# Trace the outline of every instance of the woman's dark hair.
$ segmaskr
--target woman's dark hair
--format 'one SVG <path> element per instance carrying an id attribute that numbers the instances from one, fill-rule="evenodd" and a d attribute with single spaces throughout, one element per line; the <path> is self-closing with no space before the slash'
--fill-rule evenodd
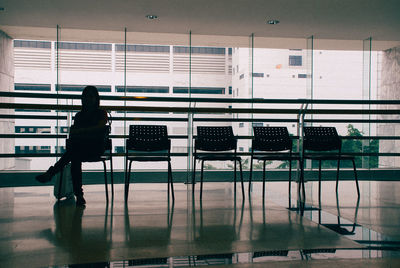
<path id="1" fill-rule="evenodd" d="M 99 108 L 100 104 L 100 100 L 98 91 L 96 87 L 94 86 L 86 86 L 83 91 L 82 94 L 82 99 L 83 99 L 89 94 L 93 94 L 95 96 L 96 100 L 96 108 Z M 82 107 L 82 109 L 85 109 L 85 107 Z M 82 105 L 84 105 L 83 103 L 82 101 Z"/>

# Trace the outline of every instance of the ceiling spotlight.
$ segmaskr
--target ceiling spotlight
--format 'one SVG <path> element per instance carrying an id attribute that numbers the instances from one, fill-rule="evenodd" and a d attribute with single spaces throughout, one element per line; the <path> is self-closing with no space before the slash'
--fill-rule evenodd
<path id="1" fill-rule="evenodd" d="M 267 24 L 274 25 L 278 24 L 280 21 L 278 20 L 267 20 Z"/>
<path id="2" fill-rule="evenodd" d="M 158 18 L 158 16 L 156 15 L 146 15 L 146 18 L 150 20 L 153 20 Z"/>

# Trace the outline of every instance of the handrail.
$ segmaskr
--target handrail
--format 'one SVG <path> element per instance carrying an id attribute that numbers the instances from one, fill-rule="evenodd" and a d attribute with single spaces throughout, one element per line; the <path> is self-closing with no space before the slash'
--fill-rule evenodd
<path id="1" fill-rule="evenodd" d="M 62 156 L 62 153 L 21 153 L 17 154 L 13 153 L 0 153 L 0 158 L 12 158 L 16 157 L 21 158 L 26 158 L 47 157 L 58 157 Z M 361 153 L 355 152 L 347 152 L 344 154 L 348 155 L 357 156 L 400 156 L 400 153 L 375 153 L 371 152 L 365 153 L 359 152 Z M 189 155 L 186 153 L 171 152 L 171 156 L 181 156 L 186 157 Z M 237 155 L 242 156 L 251 156 L 251 152 L 237 152 Z M 127 153 L 112 153 L 112 156 L 120 157 L 124 157 Z M 313 154 L 317 154 L 319 153 L 315 153 Z"/>
<path id="2" fill-rule="evenodd" d="M 196 117 L 192 120 L 199 122 L 279 122 L 296 123 L 299 121 L 296 119 L 286 118 L 282 119 L 272 118 L 208 118 Z M 305 119 L 304 122 L 327 123 L 400 123 L 400 119 L 362 119 L 350 118 L 348 119 Z M 113 121 L 175 121 L 186 122 L 188 121 L 187 117 L 113 117 Z M 0 114 L 0 119 L 35 119 L 58 120 L 66 120 L 68 116 L 44 115 L 32 115 L 10 114 Z"/>
<path id="3" fill-rule="evenodd" d="M 208 108 L 172 107 L 163 107 L 141 106 L 102 106 L 103 109 L 110 111 L 131 111 L 144 112 L 148 111 L 157 112 L 168 112 L 201 113 L 242 113 L 249 114 L 247 113 L 268 114 L 299 114 L 300 110 L 298 109 L 293 109 L 255 108 L 251 109 L 247 108 Z M 369 110 L 357 109 L 313 109 L 303 111 L 304 114 L 361 114 L 359 115 L 368 114 L 379 114 L 383 115 L 392 114 L 400 114 L 400 109 L 373 109 Z M 81 109 L 81 106 L 75 105 L 65 105 L 43 104 L 10 103 L 0 103 L 0 109 L 32 109 L 55 110 L 68 110 L 77 111 Z"/>
<path id="4" fill-rule="evenodd" d="M 379 104 L 386 105 L 400 105 L 400 100 L 355 100 L 327 99 L 272 99 L 256 98 L 252 99 L 246 98 L 210 98 L 166 97 L 142 96 L 126 96 L 104 95 L 100 95 L 100 100 L 125 101 L 129 101 L 172 102 L 205 102 L 228 103 L 256 103 L 283 104 L 281 103 L 290 104 L 300 104 L 304 103 L 315 104 L 354 104 L 359 105 L 368 104 L 375 105 Z M 13 92 L 0 91 L 0 97 L 34 98 L 61 99 L 81 99 L 81 94 L 73 94 L 41 93 Z"/>

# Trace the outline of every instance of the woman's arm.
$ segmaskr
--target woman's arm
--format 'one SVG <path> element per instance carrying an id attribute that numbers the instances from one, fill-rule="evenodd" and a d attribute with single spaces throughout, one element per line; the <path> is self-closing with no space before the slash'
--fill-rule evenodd
<path id="1" fill-rule="evenodd" d="M 97 134 L 102 130 L 103 130 L 106 125 L 107 121 L 104 119 L 100 121 L 94 126 L 87 127 L 83 127 L 77 128 L 75 125 L 71 126 L 70 133 L 71 136 L 89 136 L 92 134 Z"/>
<path id="2" fill-rule="evenodd" d="M 70 137 L 80 137 L 78 136 L 86 137 L 95 136 L 100 134 L 104 134 L 104 132 L 103 131 L 106 125 L 108 120 L 106 111 L 104 111 L 103 117 L 99 119 L 96 125 L 87 127 L 85 126 L 78 126 L 81 125 L 79 119 L 81 118 L 77 115 L 75 120 L 75 124 L 71 126 L 70 131 Z"/>

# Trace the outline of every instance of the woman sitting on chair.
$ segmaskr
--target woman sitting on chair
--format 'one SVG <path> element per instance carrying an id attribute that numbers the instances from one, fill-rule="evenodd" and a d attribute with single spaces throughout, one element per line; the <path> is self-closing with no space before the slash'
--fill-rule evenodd
<path id="1" fill-rule="evenodd" d="M 82 182 L 82 171 L 81 166 L 82 162 L 97 158 L 105 152 L 105 137 L 107 129 L 106 125 L 108 121 L 107 112 L 104 110 L 100 109 L 100 100 L 97 88 L 93 86 L 86 86 L 83 91 L 81 96 L 82 106 L 82 110 L 78 112 L 75 116 L 74 122 L 70 129 L 69 138 L 66 143 L 66 151 L 59 160 L 44 173 L 36 177 L 36 180 L 42 183 L 50 181 L 55 174 L 62 171 L 65 166 L 71 161 L 71 170 L 73 189 L 77 205 L 85 205 L 86 201 L 83 197 Z"/>

